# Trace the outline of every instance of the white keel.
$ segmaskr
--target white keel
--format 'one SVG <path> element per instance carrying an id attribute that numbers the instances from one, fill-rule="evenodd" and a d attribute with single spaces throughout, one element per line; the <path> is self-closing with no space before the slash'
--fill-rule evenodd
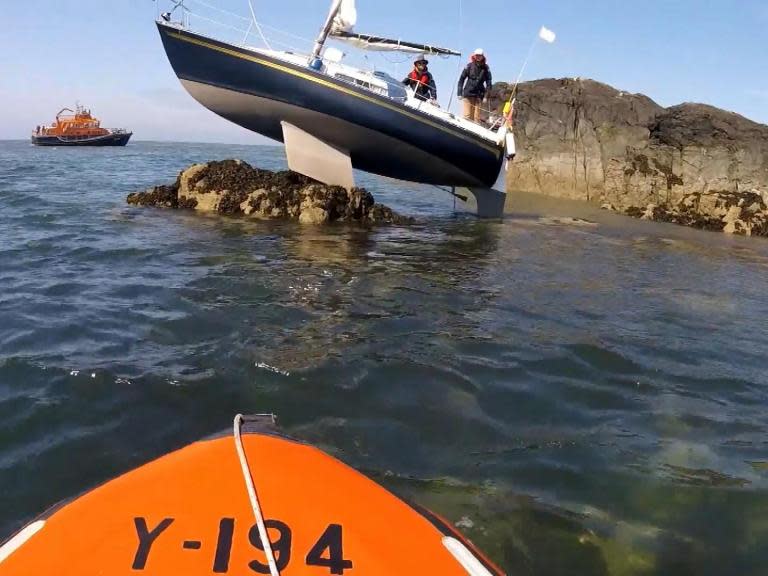
<path id="1" fill-rule="evenodd" d="M 502 218 L 504 214 L 507 194 L 506 189 L 506 177 L 509 164 L 516 154 L 514 134 L 504 126 L 499 134 L 499 141 L 504 144 L 504 150 L 505 158 L 495 183 L 491 188 L 477 187 L 465 187 L 457 189 L 469 193 L 474 201 L 473 202 L 465 195 L 467 208 L 474 211 L 478 217 L 491 219 Z"/>
<path id="2" fill-rule="evenodd" d="M 493 219 L 502 218 L 504 214 L 504 209 L 506 202 L 506 193 L 495 189 L 487 188 L 462 188 L 459 190 L 464 190 L 470 193 L 474 199 L 474 212 L 479 217 Z"/>
<path id="3" fill-rule="evenodd" d="M 281 122 L 288 165 L 290 170 L 297 172 L 326 184 L 340 186 L 350 190 L 355 186 L 350 154 L 327 143 L 291 124 L 284 121 Z"/>
<path id="4" fill-rule="evenodd" d="M 350 190 L 355 186 L 351 159 L 349 153 L 336 147 L 288 122 L 281 121 L 288 165 L 290 169 L 328 185 L 337 185 Z M 497 219 L 503 217 L 506 201 L 506 175 L 509 161 L 515 154 L 513 133 L 505 131 L 498 136 L 505 145 L 505 159 L 493 187 L 462 187 L 454 189 L 454 195 L 465 203 L 467 209 L 482 218 Z"/>

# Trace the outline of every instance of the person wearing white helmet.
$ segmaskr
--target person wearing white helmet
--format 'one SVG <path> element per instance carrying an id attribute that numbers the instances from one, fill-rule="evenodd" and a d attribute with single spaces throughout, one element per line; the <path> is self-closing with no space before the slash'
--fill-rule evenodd
<path id="1" fill-rule="evenodd" d="M 459 79 L 457 92 L 459 99 L 463 99 L 463 112 L 464 118 L 476 122 L 481 122 L 481 105 L 492 85 L 492 75 L 483 50 L 479 48 L 473 54 L 470 61 L 463 71 Z"/>
<path id="2" fill-rule="evenodd" d="M 437 93 L 436 84 L 432 75 L 428 69 L 428 59 L 422 54 L 417 56 L 414 62 L 414 67 L 407 77 L 403 80 L 403 84 L 413 89 L 417 99 L 427 101 L 435 101 L 437 98 Z"/>

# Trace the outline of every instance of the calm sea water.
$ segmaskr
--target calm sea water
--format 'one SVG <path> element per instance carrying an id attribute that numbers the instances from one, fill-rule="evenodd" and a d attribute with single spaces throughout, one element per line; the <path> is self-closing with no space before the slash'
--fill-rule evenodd
<path id="1" fill-rule="evenodd" d="M 127 193 L 173 179 L 180 169 L 196 161 L 238 157 L 265 168 L 283 167 L 282 152 L 277 148 L 135 143 L 123 149 L 36 149 L 24 142 L 0 142 L 0 540 L 49 506 L 145 461 L 230 426 L 234 413 L 276 411 L 286 432 L 321 446 L 390 487 L 451 518 L 511 575 L 768 574 L 768 330 L 768 243 L 616 218 L 598 218 L 594 223 L 537 215 L 535 206 L 494 224 L 452 214 L 452 201 L 437 190 L 362 176 L 379 201 L 420 218 L 410 227 L 310 227 L 126 206 Z"/>

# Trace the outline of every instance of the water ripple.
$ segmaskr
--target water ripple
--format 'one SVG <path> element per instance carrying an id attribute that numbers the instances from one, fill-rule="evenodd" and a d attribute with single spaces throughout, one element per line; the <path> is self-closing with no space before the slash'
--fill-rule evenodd
<path id="1" fill-rule="evenodd" d="M 577 565 L 582 574 L 655 573 L 756 574 L 767 564 L 765 514 L 768 504 L 768 385 L 763 364 L 768 336 L 762 325 L 768 306 L 764 291 L 768 244 L 640 223 L 624 226 L 521 214 L 497 224 L 454 215 L 442 193 L 359 175 L 381 201 L 422 217 L 415 226 L 371 229 L 341 226 L 307 228 L 288 223 L 206 218 L 196 214 L 126 207 L 126 193 L 175 177 L 181 166 L 200 160 L 239 156 L 265 167 L 281 167 L 282 156 L 270 148 L 137 144 L 120 151 L 83 151 L 34 149 L 20 143 L 0 143 L 0 486 L 0 537 L 49 505 L 149 459 L 224 428 L 236 412 L 277 412 L 286 430 L 315 443 L 456 521 L 510 573 L 562 574 Z"/>

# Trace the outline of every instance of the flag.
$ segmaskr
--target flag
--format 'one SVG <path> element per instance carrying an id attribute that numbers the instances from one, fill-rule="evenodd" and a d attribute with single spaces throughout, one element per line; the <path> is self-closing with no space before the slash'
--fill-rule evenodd
<path id="1" fill-rule="evenodd" d="M 539 38 L 550 44 L 555 42 L 556 36 L 555 32 L 543 26 L 542 26 L 539 32 Z"/>

